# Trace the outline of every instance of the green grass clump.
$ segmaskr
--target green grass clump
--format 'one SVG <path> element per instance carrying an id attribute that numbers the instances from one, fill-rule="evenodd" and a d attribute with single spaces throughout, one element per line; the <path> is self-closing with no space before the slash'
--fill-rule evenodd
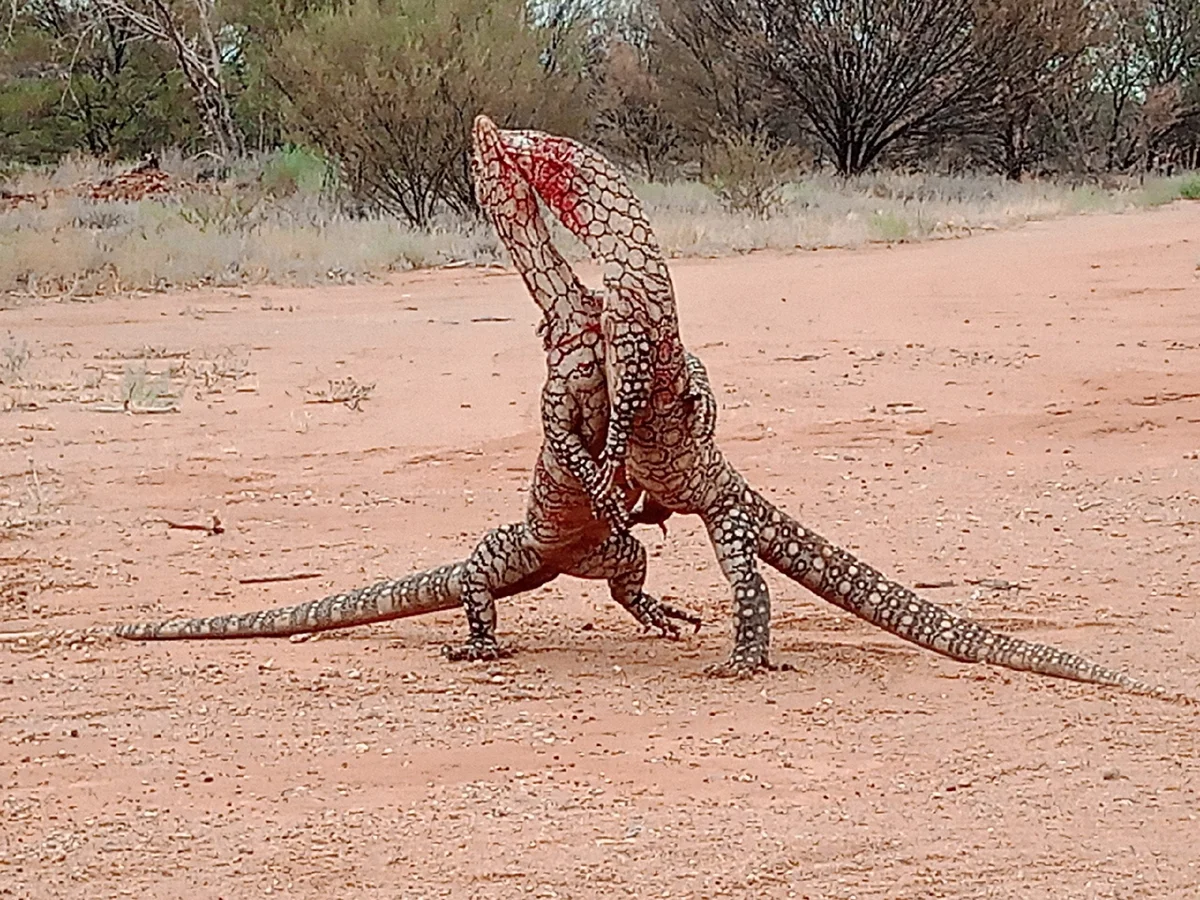
<path id="1" fill-rule="evenodd" d="M 1200 173 L 1192 173 L 1184 175 L 1147 180 L 1139 193 L 1137 200 L 1138 205 L 1151 207 L 1164 205 L 1180 199 L 1200 199 Z"/>
<path id="2" fill-rule="evenodd" d="M 319 194 L 331 179 L 332 168 L 324 157 L 307 148 L 290 145 L 269 155 L 262 161 L 261 179 L 264 190 L 273 197 L 284 197 L 299 193 L 312 196 Z"/>
<path id="3" fill-rule="evenodd" d="M 881 211 L 873 213 L 868 221 L 868 233 L 873 240 L 890 241 L 902 241 L 909 238 L 912 232 L 911 223 L 903 216 L 891 211 Z"/>

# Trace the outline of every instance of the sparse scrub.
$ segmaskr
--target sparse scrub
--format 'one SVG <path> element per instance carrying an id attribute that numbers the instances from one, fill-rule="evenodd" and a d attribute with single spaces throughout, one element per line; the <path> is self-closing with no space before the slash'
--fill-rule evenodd
<path id="1" fill-rule="evenodd" d="M 746 213 L 765 219 L 777 211 L 782 203 L 783 188 L 787 178 L 797 167 L 798 157 L 794 149 L 787 146 L 774 146 L 764 131 L 750 135 L 736 133 L 724 136 L 706 149 L 703 162 L 703 180 L 717 195 L 729 212 Z"/>
<path id="2" fill-rule="evenodd" d="M 1193 200 L 1200 200 L 1200 174 L 1190 176 L 1182 180 L 1179 189 L 1179 196 L 1184 199 Z"/>
<path id="3" fill-rule="evenodd" d="M 1167 179 L 1147 178 L 1145 187 L 1139 188 L 1136 178 L 1106 189 L 1044 181 L 1013 182 L 1000 176 L 951 176 L 888 173 L 845 179 L 828 175 L 814 175 L 783 185 L 777 210 L 769 219 L 728 212 L 714 192 L 696 183 L 644 184 L 637 186 L 665 249 L 671 256 L 709 256 L 764 249 L 782 250 L 832 246 L 854 246 L 874 240 L 912 240 L 957 236 L 1076 213 L 1115 212 L 1145 205 L 1144 192 Z"/>
<path id="4" fill-rule="evenodd" d="M 868 233 L 873 239 L 890 242 L 907 240 L 912 233 L 912 227 L 906 218 L 896 212 L 886 211 L 877 211 L 868 218 Z"/>
<path id="5" fill-rule="evenodd" d="M 314 403 L 341 404 L 354 411 L 362 412 L 361 404 L 372 397 L 376 384 L 372 383 L 368 384 L 360 384 L 351 376 L 346 376 L 338 379 L 329 379 L 328 384 L 328 389 L 307 389 L 308 397 L 305 402 Z"/>
<path id="6" fill-rule="evenodd" d="M 470 215 L 440 212 L 421 230 L 392 218 L 361 214 L 317 178 L 314 155 L 292 151 L 282 165 L 276 153 L 230 164 L 226 179 L 203 191 L 130 202 L 95 202 L 71 196 L 54 197 L 45 205 L 27 203 L 0 214 L 0 292 L 57 297 L 202 285 L 348 283 L 397 271 L 461 262 L 488 264 L 507 261 L 491 230 Z M 956 235 L 1073 213 L 1112 211 L 1167 202 L 1198 191 L 1200 176 L 1128 178 L 1104 186 L 1032 180 L 1017 183 L 1002 177 L 877 173 L 846 179 L 820 173 L 789 181 L 749 178 L 751 185 L 769 185 L 769 198 L 731 212 L 729 199 L 699 181 L 642 182 L 637 187 L 665 250 L 672 256 L 710 256 L 766 249 L 855 245 L 874 240 L 914 240 Z M 27 170 L 17 178 L 16 190 L 71 185 L 114 171 L 74 156 L 59 170 Z M 273 195 L 260 176 L 277 165 L 294 175 L 295 189 L 284 196 Z M 194 180 L 203 161 L 164 158 L 163 165 L 183 180 Z M 570 259 L 588 256 L 573 240 L 559 242 Z"/>
<path id="7" fill-rule="evenodd" d="M 20 484 L 8 482 L 0 483 L 0 538 L 6 537 L 13 532 L 41 527 L 51 523 L 55 511 L 54 492 L 46 473 L 33 458 L 28 458 L 28 467 Z"/>
<path id="8" fill-rule="evenodd" d="M 125 371 L 121 386 L 121 401 L 128 406 L 142 408 L 159 408 L 171 405 L 172 399 L 177 395 L 172 392 L 169 372 L 150 373 L 145 366 L 129 368 Z"/>
<path id="9" fill-rule="evenodd" d="M 249 367 L 249 352 L 236 352 L 231 348 L 211 356 L 195 359 L 185 359 L 182 367 L 183 373 L 192 380 L 196 387 L 195 397 L 199 399 L 206 395 L 222 393 L 226 389 L 238 390 L 245 386 L 254 389 L 247 381 L 254 374 Z"/>
<path id="10" fill-rule="evenodd" d="M 11 385 L 21 380 L 21 374 L 31 358 L 31 352 L 26 341 L 19 341 L 9 332 L 6 342 L 0 350 L 0 385 Z"/>
<path id="11" fill-rule="evenodd" d="M 347 281 L 395 270 L 434 266 L 458 260 L 498 261 L 500 252 L 488 228 L 464 216 L 440 213 L 422 230 L 382 216 L 363 216 L 344 208 L 340 199 L 322 188 L 309 163 L 286 163 L 296 187 L 284 196 L 275 196 L 258 175 L 272 172 L 277 155 L 271 154 L 230 168 L 230 179 L 208 191 L 134 202 L 93 202 L 75 197 L 51 197 L 46 204 L 27 203 L 0 214 L 0 291 L 43 296 L 85 296 L 133 289 L 154 290 L 202 284 L 234 285 L 269 281 L 304 284 Z M 65 175 L 57 171 L 24 172 L 14 189 L 28 193 L 100 178 L 107 170 L 85 168 L 72 158 Z"/>
<path id="12" fill-rule="evenodd" d="M 290 196 L 298 192 L 307 195 L 317 195 L 327 188 L 335 189 L 337 180 L 336 167 L 318 154 L 304 147 L 290 145 L 267 156 L 262 166 L 261 183 L 267 195 L 278 198 Z"/>
<path id="13" fill-rule="evenodd" d="M 172 371 L 178 368 L 177 362 L 160 371 L 151 371 L 147 364 L 125 366 L 120 374 L 119 386 L 108 391 L 108 397 L 88 401 L 90 411 L 106 413 L 167 413 L 179 411 L 178 401 L 179 393 L 172 388 Z M 106 373 L 102 373 L 95 386 L 101 389 L 106 378 Z"/>

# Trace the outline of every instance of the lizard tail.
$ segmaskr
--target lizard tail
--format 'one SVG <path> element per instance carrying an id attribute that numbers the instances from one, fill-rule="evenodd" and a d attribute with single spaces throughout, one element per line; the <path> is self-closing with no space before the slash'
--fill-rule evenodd
<path id="1" fill-rule="evenodd" d="M 163 622 L 122 624 L 115 627 L 114 635 L 131 640 L 167 640 L 289 636 L 342 628 L 457 608 L 460 604 L 462 562 L 442 566 L 397 579 L 381 581 L 369 586 L 299 604 L 248 613 L 237 613 L 208 617 L 175 619 Z"/>
<path id="2" fill-rule="evenodd" d="M 990 664 L 1014 670 L 1117 688 L 1130 693 L 1150 696 L 1186 705 L 1200 705 L 1200 700 L 1135 678 L 1121 671 L 1105 667 L 1075 653 L 1000 633 L 922 598 L 908 588 L 885 578 L 881 573 L 794 520 L 755 493 L 760 523 L 759 554 L 766 563 L 827 601 L 911 643 L 962 662 Z"/>

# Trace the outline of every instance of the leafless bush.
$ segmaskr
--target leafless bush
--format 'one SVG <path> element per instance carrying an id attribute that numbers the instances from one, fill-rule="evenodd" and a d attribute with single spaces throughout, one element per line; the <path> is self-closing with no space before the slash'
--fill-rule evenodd
<path id="1" fill-rule="evenodd" d="M 647 179 L 653 180 L 677 165 L 684 142 L 684 132 L 671 108 L 671 104 L 658 73 L 654 70 L 651 60 L 630 44 L 620 42 L 611 46 L 601 70 L 600 81 L 595 99 L 595 127 L 604 148 L 617 157 L 637 167 Z"/>
<path id="2" fill-rule="evenodd" d="M 770 80 L 779 96 L 779 111 L 794 110 L 800 127 L 825 147 L 839 173 L 862 173 L 885 150 L 897 141 L 953 131 L 977 130 L 997 91 L 997 75 L 993 64 L 977 51 L 973 0 L 819 0 L 804 5 L 782 0 L 697 0 L 712 9 L 711 19 L 724 25 L 738 43 L 742 60 Z"/>
<path id="3" fill-rule="evenodd" d="M 743 40 L 748 23 L 729 14 L 732 7 L 709 0 L 660 0 L 658 17 L 649 35 L 651 65 L 656 66 L 671 120 L 694 151 L 725 135 L 735 133 L 754 134 L 762 130 L 772 116 L 775 99 L 771 96 L 763 72 L 747 63 Z"/>
<path id="4" fill-rule="evenodd" d="M 1096 173 L 1186 166 L 1200 151 L 1200 5 L 1191 0 L 816 0 L 665 0 L 659 38 L 652 46 L 663 84 L 681 85 L 679 121 L 715 114 L 726 123 L 744 117 L 732 130 L 751 135 L 764 127 L 776 138 L 813 150 L 842 174 L 858 173 L 882 162 L 938 166 L 950 161 L 962 170 L 985 166 L 1015 179 L 1031 172 Z"/>

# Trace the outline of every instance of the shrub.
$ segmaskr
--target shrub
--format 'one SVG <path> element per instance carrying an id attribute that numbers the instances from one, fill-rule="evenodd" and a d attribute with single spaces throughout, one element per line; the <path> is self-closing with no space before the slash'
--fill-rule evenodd
<path id="1" fill-rule="evenodd" d="M 782 190 L 787 178 L 798 162 L 796 152 L 790 146 L 775 147 L 763 132 L 751 135 L 736 134 L 727 135 L 705 149 L 703 164 L 703 180 L 718 196 L 729 211 L 746 213 L 765 218 L 777 211 L 782 204 Z"/>
<path id="2" fill-rule="evenodd" d="M 264 192 L 273 197 L 287 197 L 295 193 L 318 195 L 331 181 L 331 166 L 325 158 L 309 149 L 294 145 L 289 145 L 269 155 L 262 161 L 261 182 Z"/>
<path id="3" fill-rule="evenodd" d="M 533 126 L 558 133 L 578 133 L 586 116 L 581 78 L 560 45 L 554 66 L 545 65 L 548 30 L 529 23 L 524 0 L 351 0 L 341 9 L 311 12 L 297 29 L 286 35 L 269 65 L 289 101 L 285 118 L 294 130 L 340 164 L 350 190 L 372 206 L 424 227 L 443 205 L 458 213 L 475 209 L 469 165 L 471 123 L 483 111 L 505 126 Z"/>
<path id="4" fill-rule="evenodd" d="M 894 212 L 884 211 L 877 211 L 871 215 L 868 224 L 868 233 L 872 239 L 884 241 L 901 241 L 910 237 L 913 228 L 905 217 Z"/>

